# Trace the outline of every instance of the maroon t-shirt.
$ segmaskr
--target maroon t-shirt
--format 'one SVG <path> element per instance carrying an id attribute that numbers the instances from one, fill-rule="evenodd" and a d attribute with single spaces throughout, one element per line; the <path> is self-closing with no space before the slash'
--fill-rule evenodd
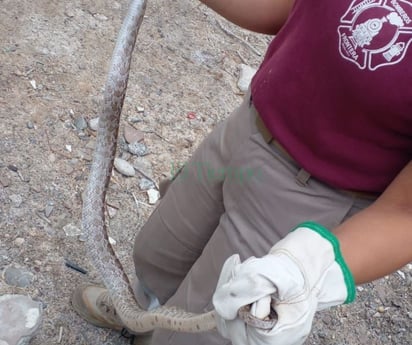
<path id="1" fill-rule="evenodd" d="M 375 192 L 382 192 L 399 172 L 412 158 L 412 0 L 338 0 L 297 0 L 287 22 L 271 44 L 262 65 L 252 81 L 252 95 L 254 104 L 266 125 L 275 137 L 298 163 L 315 177 L 337 188 Z"/>

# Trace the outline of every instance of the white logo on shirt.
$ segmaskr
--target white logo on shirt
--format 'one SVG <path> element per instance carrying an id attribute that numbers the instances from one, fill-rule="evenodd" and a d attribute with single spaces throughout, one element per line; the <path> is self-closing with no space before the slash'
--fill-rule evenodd
<path id="1" fill-rule="evenodd" d="M 383 66 L 392 65 L 398 63 L 403 59 L 408 48 L 412 41 L 412 5 L 411 0 L 354 0 L 348 10 L 341 18 L 341 24 L 338 28 L 339 38 L 339 50 L 342 57 L 355 63 L 359 68 L 364 69 L 375 70 Z"/>

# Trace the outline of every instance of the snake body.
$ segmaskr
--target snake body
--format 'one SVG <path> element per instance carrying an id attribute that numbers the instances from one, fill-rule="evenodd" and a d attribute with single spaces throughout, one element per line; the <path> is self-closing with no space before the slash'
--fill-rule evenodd
<path id="1" fill-rule="evenodd" d="M 185 332 L 199 332 L 211 330 L 216 327 L 215 310 L 202 314 L 195 314 L 172 307 L 162 307 L 149 311 L 142 309 L 138 304 L 134 297 L 130 282 L 122 266 L 108 240 L 104 209 L 106 193 L 110 180 L 116 149 L 120 118 L 128 82 L 131 60 L 137 36 L 146 6 L 146 0 L 132 0 L 116 42 L 105 87 L 103 106 L 99 120 L 97 141 L 83 203 L 82 218 L 82 225 L 86 240 L 87 251 L 92 262 L 102 279 L 109 292 L 109 295 L 118 315 L 126 328 L 130 331 L 138 333 L 150 331 L 156 328 L 162 328 Z M 261 320 L 254 320 L 247 315 L 249 314 L 244 312 L 239 315 L 248 323 L 261 328 L 272 328 L 274 323 Z"/>
<path id="2" fill-rule="evenodd" d="M 82 218 L 82 225 L 86 238 L 87 251 L 92 262 L 107 288 L 118 315 L 127 329 L 134 332 L 145 332 L 158 328 L 164 328 L 178 331 L 193 332 L 206 331 L 215 328 L 214 311 L 199 315 L 169 307 L 160 307 L 149 312 L 141 308 L 135 300 L 130 283 L 108 240 L 104 211 L 106 191 L 108 186 L 115 156 L 120 117 L 127 87 L 132 54 L 135 44 L 138 31 L 143 18 L 147 0 L 132 0 L 128 12 L 123 22 L 122 27 L 118 36 L 105 86 L 103 108 L 100 115 L 96 147 L 90 172 L 83 205 Z"/>

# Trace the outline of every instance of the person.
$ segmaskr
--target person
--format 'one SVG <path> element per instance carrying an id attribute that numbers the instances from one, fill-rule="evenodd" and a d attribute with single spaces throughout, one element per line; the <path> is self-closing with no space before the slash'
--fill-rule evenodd
<path id="1" fill-rule="evenodd" d="M 409 45 L 412 22 L 412 1 L 347 0 L 338 2 L 301 0 L 203 0 L 204 3 L 229 20 L 246 29 L 267 34 L 276 34 L 242 104 L 204 140 L 174 179 L 158 206 L 137 236 L 134 249 L 137 299 L 149 307 L 157 303 L 177 306 L 193 312 L 204 312 L 215 308 L 218 314 L 218 330 L 197 334 L 178 333 L 164 330 L 154 330 L 151 344 L 264 345 L 269 344 L 292 345 L 302 344 L 310 333 L 313 317 L 317 311 L 353 301 L 355 297 L 355 285 L 371 281 L 395 271 L 412 260 L 412 120 L 411 105 L 412 49 Z M 99 299 L 106 290 L 90 285 L 76 289 L 72 302 L 81 315 L 96 325 L 120 329 L 122 325 L 110 308 L 100 306 Z M 273 309 L 277 315 L 277 323 L 271 330 L 262 330 L 245 323 L 238 315 L 238 309 L 248 304 L 254 317 L 263 318 Z"/>

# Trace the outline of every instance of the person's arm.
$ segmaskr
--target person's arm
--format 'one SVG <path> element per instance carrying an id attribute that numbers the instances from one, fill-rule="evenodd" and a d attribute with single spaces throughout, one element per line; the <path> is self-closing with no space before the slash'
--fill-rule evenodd
<path id="1" fill-rule="evenodd" d="M 203 3 L 230 21 L 246 29 L 260 33 L 271 34 L 276 34 L 285 22 L 293 5 L 294 0 L 199 0 Z"/>
<path id="2" fill-rule="evenodd" d="M 368 282 L 393 272 L 412 260 L 412 161 L 399 174 L 376 202 L 331 231 L 316 223 L 310 221 L 300 224 L 290 233 L 272 247 L 268 254 L 260 258 L 251 258 L 242 263 L 237 255 L 231 256 L 224 264 L 213 299 L 217 315 L 217 328 L 223 336 L 231 340 L 234 345 L 263 345 L 267 344 L 302 345 L 309 333 L 315 312 L 334 306 L 354 301 L 356 292 L 355 284 Z M 238 313 L 241 307 L 251 305 L 250 313 L 260 319 L 268 317 L 272 307 L 277 315 L 277 324 L 269 330 L 263 331 L 258 328 L 245 326 Z"/>
<path id="3" fill-rule="evenodd" d="M 337 227 L 335 232 L 340 243 L 342 254 L 354 277 L 356 284 L 368 282 L 393 272 L 408 263 L 412 261 L 412 162 L 410 162 L 390 185 L 376 202 L 367 208 Z"/>

